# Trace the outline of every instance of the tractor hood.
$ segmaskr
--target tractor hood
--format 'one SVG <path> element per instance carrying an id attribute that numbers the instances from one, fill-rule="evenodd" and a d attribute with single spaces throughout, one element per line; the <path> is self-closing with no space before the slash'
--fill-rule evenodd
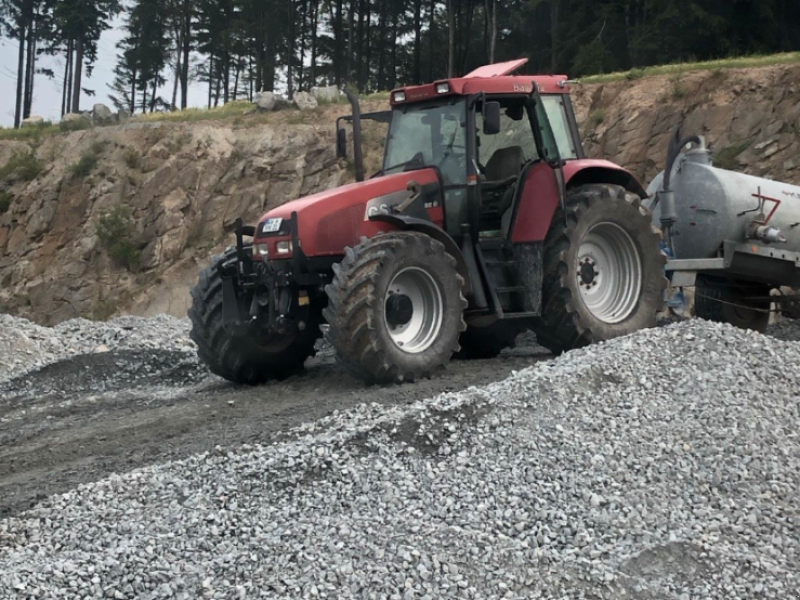
<path id="1" fill-rule="evenodd" d="M 270 210 L 260 219 L 256 232 L 256 241 L 271 245 L 291 237 L 290 222 L 296 212 L 297 218 L 298 239 L 306 256 L 343 255 L 345 247 L 352 247 L 357 244 L 361 236 L 372 236 L 380 230 L 386 231 L 392 229 L 387 224 L 369 221 L 369 214 L 381 212 L 391 213 L 391 207 L 401 203 L 409 196 L 408 184 L 413 181 L 423 186 L 440 185 L 437 173 L 434 169 L 428 168 L 378 177 L 362 182 L 349 184 L 299 199 Z M 270 247 L 270 256 L 274 255 Z"/>

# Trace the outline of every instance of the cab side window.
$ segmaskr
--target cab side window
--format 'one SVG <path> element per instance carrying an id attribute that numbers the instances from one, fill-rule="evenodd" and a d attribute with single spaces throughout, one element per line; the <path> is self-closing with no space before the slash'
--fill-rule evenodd
<path id="1" fill-rule="evenodd" d="M 513 103 L 507 103 L 501 106 L 501 129 L 499 134 L 486 136 L 483 132 L 483 118 L 481 112 L 477 111 L 476 122 L 476 127 L 478 138 L 477 158 L 479 166 L 484 171 L 494 155 L 498 158 L 503 155 L 508 156 L 519 156 L 520 166 L 525 163 L 539 158 L 535 140 L 526 106 L 523 102 L 517 101 Z M 491 173 L 485 174 L 488 180 Z"/>

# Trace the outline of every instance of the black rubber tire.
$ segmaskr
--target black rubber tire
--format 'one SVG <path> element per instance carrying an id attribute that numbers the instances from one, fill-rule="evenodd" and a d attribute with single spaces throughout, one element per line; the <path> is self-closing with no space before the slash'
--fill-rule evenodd
<path id="1" fill-rule="evenodd" d="M 498 321 L 490 326 L 482 327 L 468 326 L 466 330 L 462 333 L 459 342 L 461 347 L 460 351 L 454 357 L 460 360 L 475 360 L 496 358 L 504 349 L 516 347 L 516 338 L 528 328 L 511 321 Z"/>
<path id="2" fill-rule="evenodd" d="M 222 280 L 217 269 L 218 265 L 235 257 L 235 249 L 222 255 L 213 258 L 211 264 L 201 271 L 198 283 L 191 291 L 193 303 L 188 312 L 192 325 L 190 337 L 196 343 L 199 358 L 214 373 L 232 382 L 250 385 L 258 385 L 274 379 L 284 379 L 300 371 L 306 359 L 314 354 L 315 341 L 321 336 L 318 318 L 309 318 L 305 330 L 297 334 L 290 340 L 259 340 L 253 335 L 234 335 L 223 325 L 222 306 Z"/>
<path id="3" fill-rule="evenodd" d="M 557 210 L 545 241 L 542 316 L 534 320 L 532 327 L 540 344 L 556 354 L 656 326 L 656 314 L 663 309 L 665 289 L 668 283 L 664 273 L 666 258 L 660 247 L 661 233 L 652 226 L 652 215 L 641 203 L 641 199 L 620 186 L 608 184 L 591 184 L 569 189 L 566 204 L 566 216 L 561 209 Z M 605 222 L 610 222 L 622 228 L 632 239 L 640 257 L 642 269 L 642 284 L 640 297 L 632 313 L 622 322 L 611 324 L 596 318 L 584 303 L 577 282 L 577 254 L 583 238 L 593 226 Z"/>
<path id="4" fill-rule="evenodd" d="M 351 375 L 368 383 L 393 383 L 412 382 L 420 378 L 429 377 L 437 370 L 446 366 L 454 352 L 459 350 L 458 337 L 466 327 L 462 316 L 467 303 L 462 294 L 463 279 L 457 274 L 455 258 L 448 254 L 443 244 L 426 235 L 413 232 L 383 234 L 369 240 L 365 239 L 355 248 L 347 248 L 343 262 L 334 266 L 334 280 L 325 288 L 330 302 L 322 313 L 329 325 L 326 338 L 336 351 L 341 364 Z M 396 274 L 409 266 L 424 270 L 432 279 L 440 290 L 443 306 L 443 319 L 439 333 L 429 348 L 415 354 L 406 352 L 397 346 L 390 336 L 385 317 L 385 300 L 388 288 Z"/>
<path id="5" fill-rule="evenodd" d="M 695 317 L 715 322 L 726 323 L 742 329 L 748 329 L 764 333 L 769 325 L 770 313 L 762 311 L 770 309 L 770 303 L 756 303 L 744 299 L 750 296 L 768 296 L 771 290 L 769 286 L 758 284 L 737 284 L 737 282 L 705 275 L 697 275 L 695 291 Z M 751 306 L 756 310 L 748 310 L 747 305 Z"/>

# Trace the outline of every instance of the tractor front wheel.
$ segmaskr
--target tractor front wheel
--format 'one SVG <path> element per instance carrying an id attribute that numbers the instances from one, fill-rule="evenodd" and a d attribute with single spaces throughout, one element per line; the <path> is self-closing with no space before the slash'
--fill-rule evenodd
<path id="1" fill-rule="evenodd" d="M 535 321 L 533 328 L 541 345 L 556 353 L 629 334 L 638 330 L 655 326 L 657 313 L 663 308 L 664 290 L 667 283 L 664 273 L 666 258 L 660 248 L 660 233 L 652 227 L 651 213 L 641 206 L 641 199 L 618 185 L 592 184 L 578 187 L 569 191 L 565 211 L 557 211 L 545 242 L 542 316 Z"/>
<path id="2" fill-rule="evenodd" d="M 329 325 L 327 338 L 336 351 L 340 361 L 350 374 L 369 383 L 410 382 L 422 377 L 430 377 L 433 372 L 446 366 L 454 352 L 459 351 L 458 336 L 465 327 L 463 316 L 466 301 L 461 293 L 463 281 L 456 271 L 456 262 L 441 243 L 423 234 L 409 232 L 381 235 L 364 241 L 353 249 L 347 248 L 344 261 L 334 267 L 334 281 L 325 288 L 330 302 L 323 314 Z"/>
<path id="3" fill-rule="evenodd" d="M 217 266 L 235 259 L 237 253 L 233 250 L 213 259 L 211 264 L 201 271 L 198 283 L 191 291 L 193 303 L 189 310 L 189 316 L 192 326 L 190 336 L 197 345 L 198 356 L 212 372 L 234 383 L 257 385 L 275 379 L 283 379 L 299 371 L 307 358 L 313 355 L 316 340 L 321 336 L 318 317 L 308 317 L 304 330 L 288 335 L 281 335 L 276 333 L 260 335 L 254 331 L 244 335 L 233 333 L 224 325 L 222 303 L 222 280 Z"/>

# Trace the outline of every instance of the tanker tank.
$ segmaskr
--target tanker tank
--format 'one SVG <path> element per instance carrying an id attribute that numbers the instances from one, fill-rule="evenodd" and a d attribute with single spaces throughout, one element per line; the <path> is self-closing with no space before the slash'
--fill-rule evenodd
<path id="1" fill-rule="evenodd" d="M 665 268 L 678 297 L 683 288 L 695 288 L 695 314 L 699 317 L 761 331 L 765 330 L 773 312 L 788 313 L 800 300 L 796 292 L 785 294 L 785 288 L 800 288 L 800 186 L 759 178 L 714 167 L 712 152 L 706 148 L 704 138 L 694 136 L 681 140 L 677 131 L 668 151 L 667 167 L 651 183 L 647 191 L 656 226 L 664 232 L 664 249 L 670 259 Z"/>

